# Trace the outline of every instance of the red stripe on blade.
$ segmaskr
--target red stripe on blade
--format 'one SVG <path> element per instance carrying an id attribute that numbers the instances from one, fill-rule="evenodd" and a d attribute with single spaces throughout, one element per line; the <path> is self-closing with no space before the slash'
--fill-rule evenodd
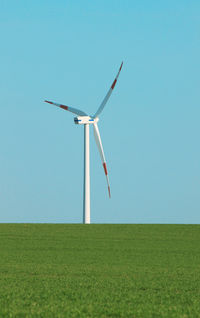
<path id="1" fill-rule="evenodd" d="M 104 170 L 106 175 L 108 174 L 107 171 L 106 163 L 103 163 Z"/>
<path id="2" fill-rule="evenodd" d="M 67 110 L 68 110 L 68 107 L 64 105 L 60 105 L 60 108 Z"/>
<path id="3" fill-rule="evenodd" d="M 54 104 L 50 101 L 45 100 L 45 102 L 49 103 L 50 104 Z"/>
<path id="4" fill-rule="evenodd" d="M 110 187 L 111 186 L 108 186 L 109 198 L 111 198 Z"/>
<path id="5" fill-rule="evenodd" d="M 115 79 L 111 87 L 113 90 L 116 84 L 117 80 Z"/>

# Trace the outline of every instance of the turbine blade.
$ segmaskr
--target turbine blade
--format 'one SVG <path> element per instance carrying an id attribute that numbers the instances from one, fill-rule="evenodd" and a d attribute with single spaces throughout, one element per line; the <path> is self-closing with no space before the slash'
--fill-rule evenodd
<path id="1" fill-rule="evenodd" d="M 101 113 L 107 102 L 112 93 L 113 90 L 115 86 L 119 75 L 123 65 L 123 62 L 122 62 L 118 72 L 108 92 L 101 104 L 96 113 L 95 113 L 93 117 L 95 118 L 96 117 Z"/>
<path id="2" fill-rule="evenodd" d="M 87 116 L 88 115 L 84 112 L 78 109 L 64 105 L 60 104 L 50 101 L 45 100 L 45 102 L 49 103 L 50 104 L 54 105 L 68 111 L 73 113 L 77 115 L 83 116 Z"/>
<path id="3" fill-rule="evenodd" d="M 109 197 L 111 198 L 110 187 L 108 175 L 106 163 L 105 157 L 102 144 L 100 135 L 97 123 L 94 123 L 93 125 L 94 131 L 94 135 L 97 146 L 99 151 L 103 166 L 107 182 L 108 188 Z"/>

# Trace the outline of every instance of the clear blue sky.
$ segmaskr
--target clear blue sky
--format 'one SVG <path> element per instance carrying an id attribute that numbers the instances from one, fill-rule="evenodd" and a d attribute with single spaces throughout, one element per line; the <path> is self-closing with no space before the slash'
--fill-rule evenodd
<path id="1" fill-rule="evenodd" d="M 44 98 L 77 107 L 93 115 L 103 99 L 114 78 L 122 60 L 124 64 L 119 80 L 111 97 L 100 118 L 99 125 L 110 177 L 112 199 L 108 198 L 106 182 L 98 152 L 91 130 L 91 219 L 93 223 L 200 223 L 200 149 L 199 145 L 200 125 L 200 62 L 200 0 L 176 0 L 162 1 L 158 0 L 78 1 L 49 1 L 1 0 L 0 5 L 1 64 L 0 81 L 1 96 L 0 117 L 0 222 L 82 222 L 83 154 L 83 127 L 73 125 L 73 115 L 43 102 Z"/>

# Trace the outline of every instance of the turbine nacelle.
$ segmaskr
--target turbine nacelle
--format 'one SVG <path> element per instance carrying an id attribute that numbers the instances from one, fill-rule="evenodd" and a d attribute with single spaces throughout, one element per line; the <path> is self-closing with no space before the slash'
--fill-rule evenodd
<path id="1" fill-rule="evenodd" d="M 98 122 L 99 120 L 99 118 L 98 117 L 94 118 L 89 116 L 78 116 L 74 118 L 75 125 L 76 124 L 93 124 Z"/>

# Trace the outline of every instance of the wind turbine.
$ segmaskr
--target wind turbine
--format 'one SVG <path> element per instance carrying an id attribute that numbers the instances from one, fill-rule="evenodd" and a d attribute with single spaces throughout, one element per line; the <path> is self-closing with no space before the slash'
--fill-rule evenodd
<path id="1" fill-rule="evenodd" d="M 90 159 L 89 136 L 89 127 L 92 123 L 94 134 L 95 140 L 99 151 L 103 166 L 107 182 L 108 188 L 108 193 L 110 198 L 111 196 L 110 191 L 110 187 L 107 169 L 105 157 L 104 153 L 101 139 L 97 123 L 98 123 L 100 114 L 104 108 L 116 84 L 119 75 L 122 68 L 123 62 L 122 62 L 118 72 L 109 90 L 98 109 L 93 116 L 89 116 L 84 112 L 78 109 L 61 104 L 50 101 L 44 100 L 48 103 L 56 106 L 73 113 L 77 115 L 74 119 L 75 124 L 84 124 L 84 178 L 83 201 L 83 223 L 90 224 Z"/>

